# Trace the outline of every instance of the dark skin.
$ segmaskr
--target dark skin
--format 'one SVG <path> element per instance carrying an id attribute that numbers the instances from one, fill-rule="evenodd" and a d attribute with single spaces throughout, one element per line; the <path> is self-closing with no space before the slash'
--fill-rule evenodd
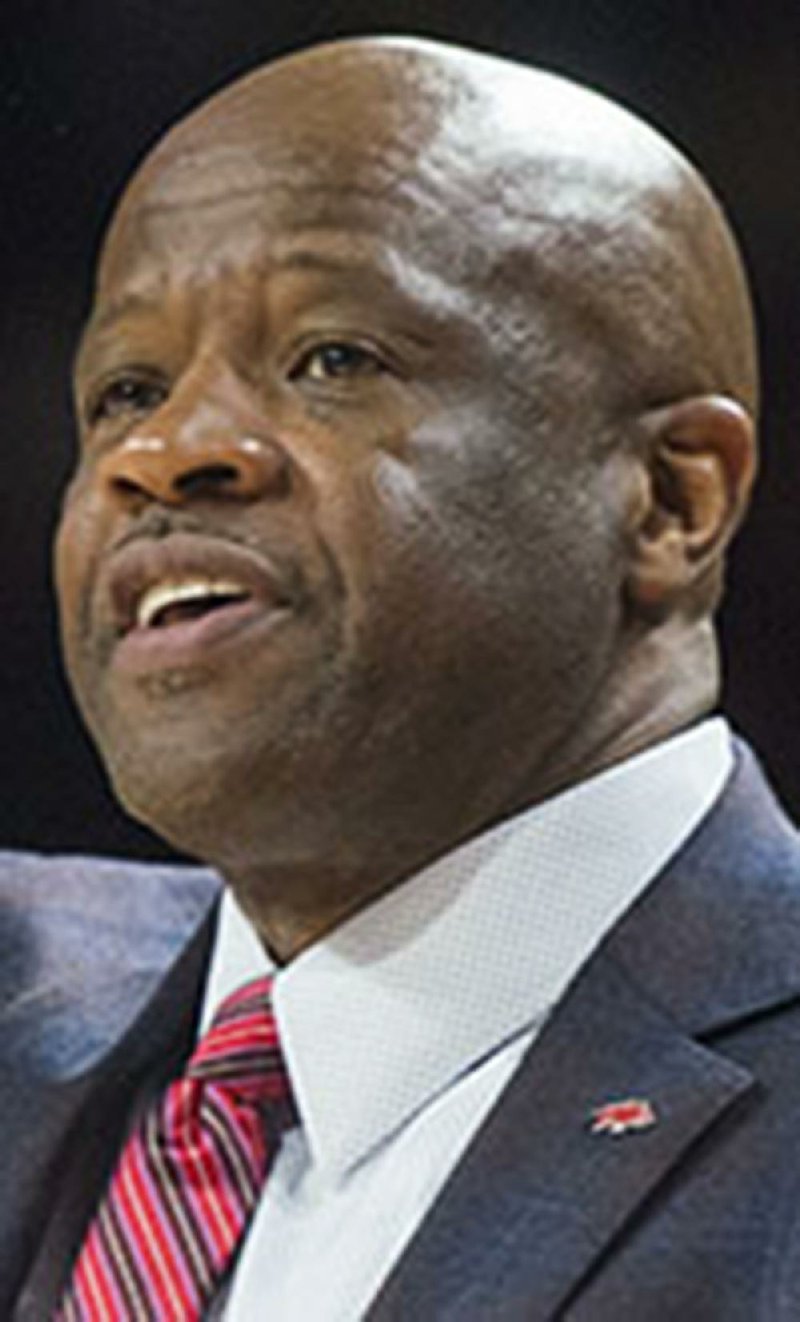
<path id="1" fill-rule="evenodd" d="M 176 845 L 221 869 L 272 953 L 285 961 L 379 895 L 477 831 L 683 728 L 715 703 L 718 679 L 711 611 L 718 594 L 724 549 L 742 513 L 753 472 L 754 378 L 751 323 L 740 269 L 718 210 L 695 173 L 648 129 L 580 90 L 503 62 L 426 43 L 359 41 L 324 48 L 262 69 L 203 106 L 160 144 L 130 185 L 108 236 L 76 376 L 82 451 L 58 533 L 57 572 L 67 664 L 80 705 L 125 806 Z M 186 604 L 163 604 L 174 590 L 210 596 L 185 623 Z"/>

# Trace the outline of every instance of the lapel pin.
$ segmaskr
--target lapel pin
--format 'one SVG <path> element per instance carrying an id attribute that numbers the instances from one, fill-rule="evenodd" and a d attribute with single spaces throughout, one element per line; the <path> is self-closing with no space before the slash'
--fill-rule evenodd
<path id="1" fill-rule="evenodd" d="M 637 1098 L 627 1098 L 622 1100 L 607 1103 L 591 1112 L 590 1121 L 590 1132 L 594 1134 L 606 1133 L 615 1136 L 621 1136 L 632 1132 L 646 1130 L 657 1123 L 656 1111 L 647 1099 Z"/>

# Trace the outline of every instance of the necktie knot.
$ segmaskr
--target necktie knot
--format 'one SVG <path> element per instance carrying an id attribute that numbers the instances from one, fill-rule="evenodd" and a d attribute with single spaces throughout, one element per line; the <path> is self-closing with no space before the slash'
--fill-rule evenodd
<path id="1" fill-rule="evenodd" d="M 263 977 L 252 981 L 238 989 L 224 1000 L 218 1009 L 208 1031 L 203 1035 L 186 1067 L 186 1077 L 204 1083 L 216 1083 L 236 1095 L 254 1102 L 287 1103 L 290 1095 L 290 1085 L 280 1046 L 271 1000 L 272 978 Z"/>

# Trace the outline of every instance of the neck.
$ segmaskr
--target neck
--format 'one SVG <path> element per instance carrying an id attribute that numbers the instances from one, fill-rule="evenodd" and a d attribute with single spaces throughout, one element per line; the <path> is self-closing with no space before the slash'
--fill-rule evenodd
<path id="1" fill-rule="evenodd" d="M 334 838 L 296 851 L 291 858 L 256 849 L 244 862 L 241 855 L 216 861 L 269 953 L 283 964 L 431 862 L 491 826 L 658 743 L 706 715 L 715 705 L 718 688 L 717 650 L 711 624 L 687 630 L 672 622 L 644 635 L 630 648 L 627 663 L 616 665 L 599 693 L 591 694 L 584 709 L 577 711 L 552 748 L 537 751 L 534 762 L 522 756 L 510 765 L 506 748 L 500 776 L 489 775 L 491 748 L 482 760 L 479 792 L 449 796 L 433 781 L 438 793 L 421 797 L 437 809 L 432 817 L 409 819 L 396 808 L 403 798 L 364 814 L 361 821 L 343 824 Z M 404 801 L 419 800 L 418 790 Z M 314 841 L 310 828 L 303 842 Z M 536 747 L 533 733 L 526 747 Z"/>

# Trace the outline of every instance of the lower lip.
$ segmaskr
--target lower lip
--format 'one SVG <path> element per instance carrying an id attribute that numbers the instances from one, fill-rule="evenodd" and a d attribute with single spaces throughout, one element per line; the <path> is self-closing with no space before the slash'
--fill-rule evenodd
<path id="1" fill-rule="evenodd" d="M 161 627 L 135 628 L 125 635 L 117 645 L 114 657 L 114 667 L 133 673 L 139 673 L 206 665 L 219 654 L 245 644 L 250 630 L 257 627 L 272 628 L 291 614 L 288 607 L 270 607 L 261 602 L 248 600 L 216 609 L 201 617 Z"/>

